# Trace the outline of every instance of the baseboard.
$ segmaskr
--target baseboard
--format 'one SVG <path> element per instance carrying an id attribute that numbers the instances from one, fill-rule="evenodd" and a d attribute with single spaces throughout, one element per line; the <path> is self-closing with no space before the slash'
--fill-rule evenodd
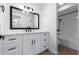
<path id="1" fill-rule="evenodd" d="M 58 55 L 58 51 L 54 51 L 53 49 L 53 51 L 50 49 L 48 49 L 50 52 L 56 55 Z"/>
<path id="2" fill-rule="evenodd" d="M 61 38 L 63 39 L 60 39 L 60 45 L 70 48 L 76 50 L 78 50 L 78 45 L 77 40 L 73 40 L 65 39 Z"/>
<path id="3" fill-rule="evenodd" d="M 58 55 L 58 52 L 52 51 L 51 49 L 47 49 L 43 51 L 36 55 L 41 55 L 45 52 L 48 51 L 52 53 L 52 55 Z"/>
<path id="4" fill-rule="evenodd" d="M 37 54 L 37 55 L 41 55 L 45 52 L 49 50 L 47 49 L 43 51 Z"/>

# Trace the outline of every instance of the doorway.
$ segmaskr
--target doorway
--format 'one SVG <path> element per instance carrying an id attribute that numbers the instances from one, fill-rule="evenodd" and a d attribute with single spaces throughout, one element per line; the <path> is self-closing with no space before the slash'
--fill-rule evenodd
<path id="1" fill-rule="evenodd" d="M 58 3 L 57 6 L 58 4 L 57 9 L 57 26 L 58 24 L 57 28 L 57 32 L 58 44 L 58 50 L 59 54 L 64 55 L 77 55 L 78 53 L 78 18 L 77 20 L 78 12 L 78 4 L 72 3 L 64 3 L 64 4 L 60 6 Z"/>

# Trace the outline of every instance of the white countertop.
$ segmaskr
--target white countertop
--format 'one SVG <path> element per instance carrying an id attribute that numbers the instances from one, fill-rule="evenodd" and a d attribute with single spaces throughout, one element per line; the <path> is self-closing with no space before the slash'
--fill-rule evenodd
<path id="1" fill-rule="evenodd" d="M 21 35 L 24 34 L 28 34 L 32 33 L 30 34 L 34 33 L 38 33 L 49 32 L 47 31 L 41 31 L 37 32 L 9 32 L 7 33 L 8 32 L 4 33 L 0 34 L 2 35 L 19 35 L 17 34 Z"/>

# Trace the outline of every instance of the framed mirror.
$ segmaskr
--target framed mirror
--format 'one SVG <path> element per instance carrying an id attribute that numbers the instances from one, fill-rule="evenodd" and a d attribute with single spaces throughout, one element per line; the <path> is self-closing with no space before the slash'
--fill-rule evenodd
<path id="1" fill-rule="evenodd" d="M 10 29 L 39 29 L 39 14 L 30 12 L 30 13 L 27 14 L 26 11 L 24 14 L 23 11 L 21 9 L 11 6 L 10 7 Z"/>

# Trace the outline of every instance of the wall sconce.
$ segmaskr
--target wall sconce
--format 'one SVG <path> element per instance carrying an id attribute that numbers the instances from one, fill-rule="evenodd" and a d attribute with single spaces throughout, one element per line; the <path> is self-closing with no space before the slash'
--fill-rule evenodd
<path id="1" fill-rule="evenodd" d="M 3 5 L 0 5 L 0 7 L 3 13 L 4 13 L 5 8 L 4 7 Z"/>

